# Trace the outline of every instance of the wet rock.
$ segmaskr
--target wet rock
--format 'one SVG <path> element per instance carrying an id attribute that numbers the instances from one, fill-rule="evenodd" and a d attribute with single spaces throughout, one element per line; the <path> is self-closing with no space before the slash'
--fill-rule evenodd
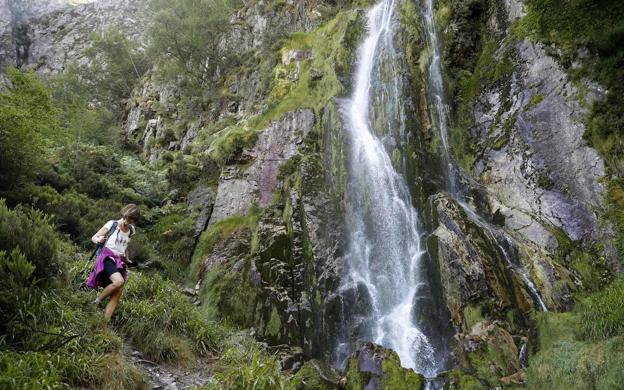
<path id="1" fill-rule="evenodd" d="M 422 389 L 424 384 L 424 377 L 416 373 L 411 369 L 402 368 L 398 355 L 393 351 L 372 343 L 365 343 L 358 351 L 354 352 L 349 360 L 346 379 L 346 389 L 360 390 L 403 389 Z"/>

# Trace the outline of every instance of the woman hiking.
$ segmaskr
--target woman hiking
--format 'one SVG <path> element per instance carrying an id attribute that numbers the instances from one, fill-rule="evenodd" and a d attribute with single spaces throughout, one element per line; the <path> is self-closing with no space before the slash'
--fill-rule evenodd
<path id="1" fill-rule="evenodd" d="M 100 294 L 92 303 L 100 305 L 105 298 L 110 296 L 110 300 L 106 306 L 104 315 L 107 320 L 111 318 L 122 295 L 122 289 L 127 278 L 126 264 L 130 262 L 127 257 L 127 246 L 135 230 L 133 224 L 138 216 L 138 207 L 134 204 L 128 204 L 121 209 L 121 219 L 108 221 L 91 239 L 95 244 L 102 245 L 101 251 L 97 255 L 94 268 L 87 280 L 86 285 L 94 289 L 99 286 L 104 288 Z"/>

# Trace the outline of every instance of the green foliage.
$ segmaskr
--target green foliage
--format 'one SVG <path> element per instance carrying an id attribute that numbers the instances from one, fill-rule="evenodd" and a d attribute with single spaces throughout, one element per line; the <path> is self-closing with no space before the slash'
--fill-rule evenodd
<path id="1" fill-rule="evenodd" d="M 249 148 L 255 145 L 257 138 L 257 131 L 247 128 L 232 126 L 224 129 L 216 133 L 209 138 L 207 142 L 209 146 L 206 153 L 212 160 L 222 165 L 232 161 L 232 159 L 239 156 L 245 148 Z"/>
<path id="2" fill-rule="evenodd" d="M 201 177 L 201 170 L 199 164 L 194 157 L 178 154 L 168 166 L 166 175 L 171 187 L 176 189 L 179 195 L 184 196 L 188 193 Z"/>
<path id="3" fill-rule="evenodd" d="M 485 390 L 487 387 L 483 385 L 480 381 L 473 376 L 462 371 L 457 369 L 455 369 L 448 372 L 447 376 L 449 379 L 448 390 Z"/>
<path id="4" fill-rule="evenodd" d="M 168 277 L 177 281 L 184 281 L 186 274 L 186 270 L 192 257 L 195 244 L 194 234 L 195 228 L 195 221 L 182 212 L 172 212 L 160 217 L 149 233 L 149 239 L 158 255 L 165 262 L 164 266 Z"/>
<path id="5" fill-rule="evenodd" d="M 122 389 L 127 388 L 146 388 L 147 381 L 143 374 L 131 365 L 122 354 L 121 340 L 114 334 L 104 329 L 102 315 L 95 315 L 94 308 L 88 303 L 91 299 L 86 293 L 57 286 L 49 286 L 32 276 L 38 271 L 33 264 L 40 264 L 46 259 L 28 259 L 16 248 L 9 255 L 0 250 L 0 270 L 5 281 L 0 287 L 0 388 L 58 388 L 77 387 Z M 70 251 L 68 246 L 60 243 L 48 256 L 56 256 L 71 264 L 72 273 L 79 270 L 74 259 L 68 256 Z M 56 236 L 52 235 L 47 239 L 57 241 Z M 117 370 L 114 376 L 110 372 L 113 367 Z M 115 366 L 108 365 L 113 361 L 117 362 Z"/>
<path id="6" fill-rule="evenodd" d="M 350 71 L 354 49 L 359 41 L 362 31 L 361 13 L 356 10 L 338 12 L 336 17 L 312 32 L 299 32 L 292 34 L 289 40 L 284 42 L 281 51 L 283 57 L 290 50 L 312 51 L 314 55 L 312 59 L 304 60 L 300 62 L 293 60 L 288 64 L 280 63 L 274 68 L 272 87 L 268 99 L 268 110 L 254 119 L 250 124 L 252 128 L 262 128 L 272 120 L 278 119 L 283 113 L 300 108 L 306 108 L 320 109 L 336 96 L 342 95 L 345 91 L 340 78 Z M 298 73 L 298 77 L 293 76 Z"/>
<path id="7" fill-rule="evenodd" d="M 609 286 L 602 291 L 593 295 L 584 301 L 580 308 L 581 316 L 582 332 L 585 337 L 589 339 L 602 339 L 614 336 L 620 336 L 624 335 L 624 277 L 620 277 Z"/>
<path id="8" fill-rule="evenodd" d="M 223 328 L 217 324 L 205 321 L 200 314 L 187 298 L 183 296 L 176 285 L 172 282 L 164 279 L 159 275 L 147 275 L 134 273 L 131 277 L 125 289 L 124 303 L 119 308 L 114 319 L 115 324 L 126 337 L 143 352 L 145 356 L 156 361 L 177 361 L 181 363 L 189 362 L 195 353 L 203 354 L 219 349 L 219 340 L 223 338 L 224 334 Z"/>
<path id="9" fill-rule="evenodd" d="M 527 374 L 528 379 L 527 388 L 532 389 L 548 389 L 559 390 L 589 388 L 604 390 L 619 388 L 624 380 L 624 371 L 620 368 L 624 367 L 624 338 L 619 337 L 595 343 L 590 343 L 578 341 L 560 341 L 551 348 L 542 352 L 532 359 Z"/>
<path id="10" fill-rule="evenodd" d="M 101 34 L 94 33 L 90 36 L 91 45 L 85 52 L 87 58 L 91 60 L 89 66 L 83 68 L 81 74 L 85 84 L 89 89 L 89 94 L 113 112 L 115 121 L 121 120 L 124 113 L 124 103 L 131 95 L 134 87 L 149 68 L 150 64 L 144 50 L 140 48 L 138 43 L 129 41 L 121 31 L 113 29 Z"/>
<path id="11" fill-rule="evenodd" d="M 297 389 L 301 381 L 295 377 L 289 377 L 282 373 L 280 363 L 275 356 L 269 355 L 264 351 L 255 343 L 251 343 L 245 347 L 234 347 L 226 350 L 223 358 L 225 365 L 221 371 L 216 373 L 214 377 L 216 382 L 210 389 L 244 390 L 248 389 L 269 390 L 277 389 L 284 390 Z"/>
<path id="12" fill-rule="evenodd" d="M 0 251 L 6 251 L 14 261 L 23 264 L 11 252 L 18 247 L 20 252 L 35 268 L 31 273 L 33 277 L 45 285 L 52 284 L 55 278 L 61 274 L 63 267 L 59 260 L 58 250 L 59 246 L 57 234 L 49 222 L 49 218 L 39 211 L 19 206 L 13 210 L 9 209 L 5 204 L 4 200 L 0 199 Z M 18 272 L 18 279 L 23 280 L 24 273 Z"/>
<path id="13" fill-rule="evenodd" d="M 537 318 L 539 342 L 539 353 L 530 358 L 527 374 L 529 389 L 541 389 L 546 388 L 553 389 L 584 388 L 608 389 L 617 388 L 624 378 L 621 368 L 624 363 L 624 339 L 622 335 L 624 320 L 621 308 L 623 285 L 621 278 L 602 292 L 593 294 L 571 312 L 563 313 L 540 313 Z"/>
<path id="14" fill-rule="evenodd" d="M 94 92 L 94 88 L 86 80 L 84 68 L 70 63 L 63 72 L 50 77 L 48 81 L 51 95 L 59 109 L 59 119 L 68 136 L 73 136 L 73 149 L 77 150 L 82 142 L 92 141 L 101 144 L 115 143 L 119 137 L 118 132 L 114 130 L 114 112 L 109 108 L 100 104 L 91 104 L 99 98 Z"/>
<path id="15" fill-rule="evenodd" d="M 620 178 L 608 181 L 607 194 L 607 200 L 608 208 L 606 214 L 613 224 L 619 234 L 616 242 L 618 253 L 621 259 L 624 259 L 624 179 L 624 175 L 620 174 Z M 624 165 L 624 160 L 619 160 L 618 165 Z"/>
<path id="16" fill-rule="evenodd" d="M 61 135 L 60 128 L 55 108 L 47 90 L 42 83 L 34 73 L 23 73 L 13 68 L 9 68 L 6 73 L 6 80 L 0 87 L 0 192 L 11 190 L 34 178 L 36 173 L 44 163 L 45 148 L 50 145 L 50 141 L 60 139 Z"/>
<path id="17" fill-rule="evenodd" d="M 237 65 L 239 56 L 244 53 L 237 53 L 231 46 L 219 47 L 220 38 L 227 29 L 230 16 L 238 5 L 237 0 L 152 0 L 149 5 L 152 16 L 149 30 L 150 44 L 149 51 L 157 63 L 158 75 L 162 81 L 178 85 L 182 93 L 182 105 L 186 107 L 191 115 L 195 114 L 207 107 L 208 103 L 219 96 L 214 80 L 219 77 L 219 70 L 227 69 Z"/>
<path id="18" fill-rule="evenodd" d="M 190 280 L 196 280 L 200 278 L 203 271 L 203 257 L 210 253 L 218 243 L 226 239 L 239 229 L 252 229 L 256 226 L 258 219 L 258 212 L 253 211 L 247 216 L 233 216 L 217 222 L 213 224 L 201 234 L 200 238 L 194 253 L 189 273 Z"/>

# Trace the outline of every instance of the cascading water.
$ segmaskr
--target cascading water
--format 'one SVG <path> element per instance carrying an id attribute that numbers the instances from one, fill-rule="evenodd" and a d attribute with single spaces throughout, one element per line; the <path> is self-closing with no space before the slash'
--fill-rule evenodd
<path id="1" fill-rule="evenodd" d="M 354 338 L 372 341 L 392 349 L 398 353 L 403 366 L 412 368 L 428 377 L 434 377 L 444 366 L 444 356 L 439 338 L 428 330 L 436 326 L 427 326 L 420 313 L 427 311 L 432 317 L 437 315 L 430 282 L 427 278 L 427 256 L 421 245 L 418 215 L 412 203 L 410 192 L 404 178 L 395 168 L 387 150 L 404 142 L 402 124 L 404 114 L 397 80 L 388 81 L 388 77 L 398 77 L 393 67 L 396 53 L 393 47 L 394 29 L 396 22 L 394 12 L 394 0 L 383 0 L 368 12 L 368 33 L 358 52 L 358 62 L 354 82 L 354 91 L 350 99 L 344 101 L 341 108 L 350 146 L 350 173 L 347 194 L 347 227 L 349 235 L 349 245 L 340 291 L 343 296 L 357 296 L 350 304 L 345 304 L 344 334 L 340 338 L 337 350 L 337 360 L 343 363 L 347 353 L 354 349 Z M 372 108 L 385 119 L 372 126 Z M 375 99 L 371 99 L 371 91 L 375 91 Z M 389 69 L 391 74 L 381 74 Z"/>
<path id="2" fill-rule="evenodd" d="M 428 91 L 433 103 L 429 107 L 435 126 L 439 131 L 440 136 L 442 143 L 442 159 L 445 165 L 447 176 L 447 189 L 452 195 L 456 194 L 457 190 L 454 167 L 450 155 L 450 150 L 448 138 L 448 111 L 444 96 L 444 86 L 443 82 L 439 44 L 434 20 L 433 5 L 433 0 L 426 0 L 426 6 L 424 14 L 424 23 L 427 31 L 427 35 L 431 52 L 431 56 L 428 69 L 429 83 Z"/>
<path id="3" fill-rule="evenodd" d="M 479 225 L 494 241 L 508 264 L 523 280 L 531 296 L 543 311 L 548 311 L 538 291 L 521 264 L 512 258 L 506 248 L 510 243 L 506 234 L 502 232 L 497 233 L 495 228 L 476 213 L 464 202 L 456 181 L 457 173 L 451 157 L 448 139 L 448 109 L 444 97 L 444 91 L 439 45 L 435 24 L 433 8 L 433 0 L 426 0 L 426 6 L 424 14 L 424 22 L 427 32 L 431 54 L 429 66 L 429 95 L 433 102 L 429 106 L 432 113 L 431 116 L 442 140 L 442 159 L 445 165 L 447 180 L 447 191 L 455 198 L 471 220 Z"/>

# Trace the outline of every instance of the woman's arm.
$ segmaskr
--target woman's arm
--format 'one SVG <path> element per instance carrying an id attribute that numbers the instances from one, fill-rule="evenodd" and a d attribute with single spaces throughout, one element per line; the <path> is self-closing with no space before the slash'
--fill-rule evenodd
<path id="1" fill-rule="evenodd" d="M 104 243 L 107 234 L 109 230 L 110 229 L 105 226 L 103 226 L 91 239 L 92 243 L 99 244 Z"/>

